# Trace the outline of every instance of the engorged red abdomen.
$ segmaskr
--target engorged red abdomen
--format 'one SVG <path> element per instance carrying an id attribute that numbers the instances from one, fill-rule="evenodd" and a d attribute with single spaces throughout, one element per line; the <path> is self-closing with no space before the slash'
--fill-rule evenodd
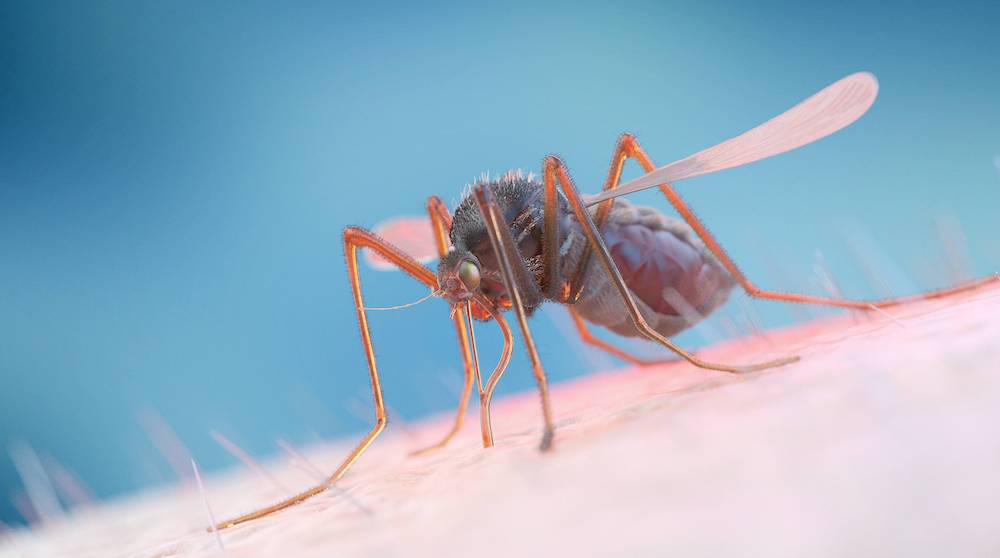
<path id="1" fill-rule="evenodd" d="M 719 288 L 727 288 L 731 281 L 727 274 L 714 262 L 706 261 L 699 249 L 667 230 L 656 230 L 639 223 L 624 224 L 613 221 L 607 222 L 602 232 L 606 244 L 626 283 L 636 296 L 658 313 L 679 316 L 683 313 L 669 302 L 664 293 L 666 289 L 672 288 L 692 307 L 700 313 L 705 313 L 705 305 Z"/>

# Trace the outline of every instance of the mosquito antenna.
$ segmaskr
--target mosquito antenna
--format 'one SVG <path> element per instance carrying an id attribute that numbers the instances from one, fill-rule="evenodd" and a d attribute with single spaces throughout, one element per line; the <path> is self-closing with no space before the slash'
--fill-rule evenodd
<path id="1" fill-rule="evenodd" d="M 370 311 L 368 310 L 377 311 L 387 311 L 407 308 L 415 306 L 432 298 L 443 294 L 443 289 L 438 289 L 440 290 L 433 291 L 424 297 L 416 301 L 409 303 L 400 305 L 385 307 L 372 307 L 366 306 L 363 310 Z"/>

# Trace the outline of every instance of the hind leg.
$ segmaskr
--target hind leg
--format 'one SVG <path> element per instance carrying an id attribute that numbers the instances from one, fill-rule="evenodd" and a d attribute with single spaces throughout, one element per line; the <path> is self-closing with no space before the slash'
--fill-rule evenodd
<path id="1" fill-rule="evenodd" d="M 577 220 L 581 224 L 589 245 L 589 251 L 593 252 L 621 297 L 624 307 L 636 328 L 644 337 L 660 344 L 697 367 L 735 373 L 759 370 L 779 366 L 798 361 L 798 357 L 791 357 L 745 366 L 737 366 L 707 362 L 695 356 L 674 343 L 655 330 L 646 322 L 601 237 L 599 229 L 572 182 L 564 164 L 556 157 L 550 156 L 545 159 L 543 166 L 544 185 L 546 189 L 546 200 L 555 198 L 549 195 L 556 187 L 561 187 Z M 556 214 L 555 208 L 546 204 L 546 220 L 554 219 Z M 576 288 L 571 282 L 562 290 L 571 292 Z"/>
<path id="2" fill-rule="evenodd" d="M 887 308 L 921 300 L 940 298 L 977 289 L 983 285 L 1000 282 L 1000 274 L 986 277 L 935 290 L 908 296 L 871 300 L 858 300 L 790 293 L 763 289 L 754 284 L 740 269 L 707 228 L 670 184 L 661 184 L 659 189 L 688 225 L 691 226 L 707 247 L 750 297 L 803 304 L 812 304 L 845 308 L 866 310 Z M 619 141 L 612 163 L 612 169 L 605 190 L 617 187 L 624 161 L 628 158 L 635 158 L 647 173 L 656 167 L 631 134 L 624 134 Z M 610 210 L 610 200 L 602 203 L 599 208 L 598 225 L 602 222 L 600 216 Z"/>
<path id="3" fill-rule="evenodd" d="M 568 310 L 579 335 L 581 339 L 585 344 L 593 346 L 606 352 L 618 358 L 638 366 L 650 366 L 669 362 L 673 362 L 673 359 L 648 359 L 635 356 L 624 350 L 595 336 L 591 331 L 586 322 L 572 306 L 567 306 Z"/>

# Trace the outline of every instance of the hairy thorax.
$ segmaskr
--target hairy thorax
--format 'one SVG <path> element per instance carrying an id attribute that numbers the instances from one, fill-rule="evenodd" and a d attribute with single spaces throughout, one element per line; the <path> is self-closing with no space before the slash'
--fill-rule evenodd
<path id="1" fill-rule="evenodd" d="M 735 282 L 684 221 L 664 215 L 654 208 L 636 205 L 618 198 L 601 230 L 602 237 L 629 290 L 647 323 L 664 336 L 673 335 L 689 327 L 725 302 Z M 524 263 L 535 281 L 521 292 L 527 310 L 531 312 L 546 300 L 547 264 L 544 260 L 544 188 L 540 183 L 516 173 L 509 173 L 489 182 Z M 573 305 L 584 319 L 625 336 L 640 336 L 614 284 L 598 258 L 592 256 L 579 279 L 583 284 Z M 509 306 L 509 295 L 506 291 L 480 214 L 473 200 L 466 197 L 456 209 L 450 237 L 456 251 L 473 253 L 482 265 L 482 292 L 500 307 Z M 560 193 L 557 214 L 559 237 L 558 256 L 555 260 L 559 281 L 564 283 L 574 278 L 587 244 L 587 239 L 564 198 Z"/>

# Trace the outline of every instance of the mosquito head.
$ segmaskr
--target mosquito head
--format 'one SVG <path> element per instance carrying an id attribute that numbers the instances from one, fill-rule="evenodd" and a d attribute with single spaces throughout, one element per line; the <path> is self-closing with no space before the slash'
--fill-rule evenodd
<path id="1" fill-rule="evenodd" d="M 470 300 L 480 291 L 481 273 L 480 261 L 470 252 L 456 249 L 451 251 L 442 258 L 438 267 L 438 279 L 442 295 L 453 305 L 462 304 Z"/>

